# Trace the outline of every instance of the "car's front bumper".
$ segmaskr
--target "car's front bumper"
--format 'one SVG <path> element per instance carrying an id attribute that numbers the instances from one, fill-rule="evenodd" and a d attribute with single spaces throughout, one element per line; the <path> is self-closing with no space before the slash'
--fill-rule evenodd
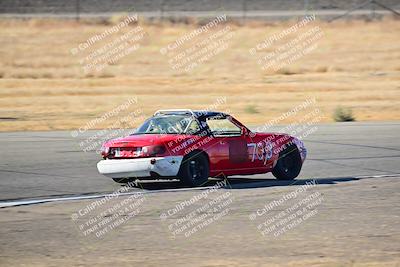
<path id="1" fill-rule="evenodd" d="M 138 158 L 132 159 L 126 159 L 102 160 L 98 162 L 97 166 L 99 173 L 112 178 L 150 177 L 155 174 L 161 176 L 177 176 L 182 160 L 183 156 L 168 156 L 166 157 Z"/>

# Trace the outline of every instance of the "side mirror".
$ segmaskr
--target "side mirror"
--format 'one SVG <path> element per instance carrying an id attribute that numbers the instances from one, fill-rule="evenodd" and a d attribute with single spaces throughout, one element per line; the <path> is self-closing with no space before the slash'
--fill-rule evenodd
<path id="1" fill-rule="evenodd" d="M 247 136 L 249 133 L 249 131 L 244 127 L 242 127 L 241 130 L 241 135 Z"/>

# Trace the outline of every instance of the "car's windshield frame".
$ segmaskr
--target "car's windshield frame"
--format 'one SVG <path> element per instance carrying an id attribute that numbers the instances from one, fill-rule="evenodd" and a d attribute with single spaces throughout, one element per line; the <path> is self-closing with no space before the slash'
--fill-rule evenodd
<path id="1" fill-rule="evenodd" d="M 233 117 L 224 115 L 225 116 L 218 115 L 214 116 L 210 116 L 205 118 L 205 122 L 209 130 L 210 134 L 217 137 L 220 136 L 238 136 L 242 135 L 242 126 L 237 124 L 236 121 L 232 120 L 232 118 Z M 208 123 L 208 121 L 217 121 L 219 120 L 226 120 L 236 127 L 237 127 L 239 131 L 228 131 L 222 130 L 216 131 L 212 129 Z"/>

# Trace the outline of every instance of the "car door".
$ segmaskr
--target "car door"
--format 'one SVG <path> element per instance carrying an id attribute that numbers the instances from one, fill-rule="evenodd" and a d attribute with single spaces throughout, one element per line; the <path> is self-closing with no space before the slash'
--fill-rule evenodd
<path id="1" fill-rule="evenodd" d="M 264 167 L 262 163 L 253 159 L 254 150 L 251 144 L 253 143 L 252 139 L 247 130 L 237 124 L 228 117 L 209 117 L 206 121 L 214 140 L 214 145 L 215 147 L 213 151 L 215 157 L 219 159 L 218 163 L 215 167 L 218 171 L 223 172 L 227 175 L 240 174 L 245 174 L 258 173 L 260 168 Z"/>

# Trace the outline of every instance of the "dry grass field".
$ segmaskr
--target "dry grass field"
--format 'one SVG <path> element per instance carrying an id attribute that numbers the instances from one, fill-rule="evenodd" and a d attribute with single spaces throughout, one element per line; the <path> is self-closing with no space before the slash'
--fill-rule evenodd
<path id="1" fill-rule="evenodd" d="M 308 98 L 315 97 L 318 106 L 325 116 L 321 122 L 332 121 L 333 110 L 338 106 L 350 107 L 357 121 L 400 120 L 400 21 L 388 18 L 378 21 L 338 21 L 332 23 L 313 21 L 324 33 L 315 50 L 277 71 L 263 71 L 257 63 L 257 58 L 250 55 L 249 49 L 255 46 L 273 33 L 278 33 L 297 22 L 293 21 L 274 23 L 249 22 L 245 24 L 229 23 L 234 34 L 228 48 L 187 73 L 174 70 L 168 65 L 168 58 L 160 53 L 161 48 L 198 27 L 196 23 L 160 23 L 138 22 L 146 33 L 140 48 L 118 61 L 98 72 L 85 73 L 79 63 L 80 57 L 71 54 L 70 50 L 92 36 L 103 32 L 113 26 L 112 22 L 106 23 L 28 20 L 22 21 L 0 20 L 0 131 L 73 129 L 81 126 L 123 103 L 129 98 L 137 96 L 138 103 L 121 113 L 120 117 L 140 108 L 146 116 L 161 108 L 188 108 L 201 109 L 213 104 L 217 98 L 226 96 L 227 103 L 218 109 L 229 110 L 239 119 L 249 124 L 262 124 L 287 111 Z M 94 128 L 108 127 L 113 122 L 109 120 L 98 124 Z M 286 119 L 283 123 L 297 120 L 296 115 Z M 135 26 L 131 25 L 120 31 L 124 33 Z"/>

